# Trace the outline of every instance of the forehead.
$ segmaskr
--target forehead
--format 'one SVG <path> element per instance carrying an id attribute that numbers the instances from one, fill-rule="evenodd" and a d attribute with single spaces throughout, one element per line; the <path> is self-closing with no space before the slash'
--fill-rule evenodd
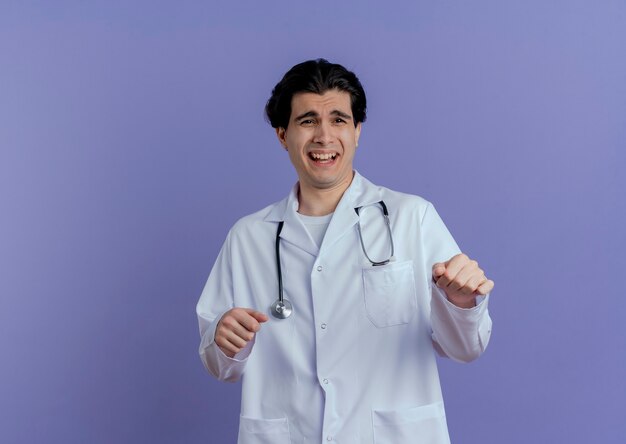
<path id="1" fill-rule="evenodd" d="M 347 92 L 334 89 L 320 94 L 305 92 L 295 94 L 292 98 L 291 106 L 292 116 L 301 114 L 302 112 L 314 111 L 320 114 L 325 112 L 329 113 L 335 110 L 341 111 L 352 116 L 351 107 L 351 95 Z"/>

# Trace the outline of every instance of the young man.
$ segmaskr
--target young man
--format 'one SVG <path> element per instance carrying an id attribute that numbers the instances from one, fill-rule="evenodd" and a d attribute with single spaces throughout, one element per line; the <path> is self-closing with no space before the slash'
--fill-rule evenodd
<path id="1" fill-rule="evenodd" d="M 445 443 L 449 441 L 434 351 L 464 363 L 478 357 L 486 348 L 492 327 L 487 307 L 492 284 L 475 262 L 461 252 L 432 205 L 424 199 L 374 185 L 353 170 L 353 160 L 366 113 L 366 97 L 358 78 L 342 66 L 320 59 L 295 65 L 275 87 L 266 107 L 267 116 L 298 174 L 298 182 L 285 199 L 238 221 L 230 231 L 210 275 L 197 306 L 201 337 L 200 356 L 208 371 L 220 380 L 236 381 L 244 376 L 239 434 L 239 444 L 337 443 Z"/>

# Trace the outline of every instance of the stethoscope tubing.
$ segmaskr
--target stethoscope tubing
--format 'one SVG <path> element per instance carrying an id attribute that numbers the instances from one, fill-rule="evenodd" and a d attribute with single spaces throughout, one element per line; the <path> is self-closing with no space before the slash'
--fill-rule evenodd
<path id="1" fill-rule="evenodd" d="M 275 245 L 278 280 L 278 299 L 272 304 L 271 309 L 273 316 L 279 319 L 285 319 L 291 315 L 293 310 L 291 303 L 284 299 L 282 272 L 280 257 L 280 235 L 284 225 L 284 221 L 280 221 L 277 228 Z M 394 246 L 388 211 L 385 204 L 382 200 L 378 202 L 382 208 L 383 213 L 390 241 L 391 251 L 389 259 L 382 261 L 375 261 L 371 259 L 367 253 L 361 230 L 360 219 L 360 210 L 364 207 L 358 207 L 354 209 L 358 217 L 357 226 L 358 233 L 362 249 L 365 256 L 372 266 L 381 266 L 387 264 L 393 260 L 394 256 Z"/>
<path id="2" fill-rule="evenodd" d="M 372 265 L 373 266 L 380 266 L 388 264 L 394 256 L 394 245 L 393 238 L 390 226 L 389 214 L 385 203 L 382 200 L 377 203 L 381 205 L 390 241 L 391 253 L 389 259 L 382 261 L 375 261 L 371 259 L 367 252 L 365 247 L 361 230 L 360 217 L 357 222 L 357 228 L 362 249 L 365 256 Z M 359 213 L 362 207 L 358 207 L 354 210 L 359 217 L 360 215 Z"/>
<path id="3" fill-rule="evenodd" d="M 282 268 L 280 262 L 280 234 L 284 225 L 284 221 L 280 221 L 278 225 L 275 248 L 276 248 L 276 258 L 278 274 L 279 294 L 279 300 L 278 298 L 279 303 L 283 303 L 284 299 L 283 294 Z"/>

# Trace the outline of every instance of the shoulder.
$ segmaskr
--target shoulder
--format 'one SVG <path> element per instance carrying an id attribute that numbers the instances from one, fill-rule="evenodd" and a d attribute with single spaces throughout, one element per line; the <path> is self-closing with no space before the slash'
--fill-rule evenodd
<path id="1" fill-rule="evenodd" d="M 380 193 L 384 202 L 388 206 L 390 214 L 394 210 L 401 214 L 410 214 L 421 220 L 428 210 L 429 207 L 432 207 L 432 203 L 423 197 L 418 195 L 408 193 L 394 190 L 384 187 L 379 187 Z"/>
<path id="2" fill-rule="evenodd" d="M 265 232 L 273 230 L 275 224 L 268 220 L 268 216 L 280 205 L 282 201 L 279 201 L 267 206 L 260 210 L 242 217 L 234 223 L 229 232 L 229 237 L 232 239 L 237 239 L 246 238 L 251 236 L 256 237 L 260 236 Z"/>
<path id="3" fill-rule="evenodd" d="M 384 186 L 378 185 L 373 183 L 359 173 L 355 193 L 357 195 L 356 199 L 366 201 L 371 201 L 376 198 L 381 199 L 388 205 L 392 204 L 401 208 L 425 209 L 431 203 L 421 196 L 391 189 Z"/>

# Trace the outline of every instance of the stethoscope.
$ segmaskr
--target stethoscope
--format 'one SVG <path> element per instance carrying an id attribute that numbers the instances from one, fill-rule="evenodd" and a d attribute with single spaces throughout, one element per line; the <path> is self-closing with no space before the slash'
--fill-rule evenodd
<path id="1" fill-rule="evenodd" d="M 275 243 L 279 290 L 278 291 L 278 299 L 271 305 L 271 312 L 273 316 L 279 319 L 286 319 L 293 313 L 293 307 L 290 301 L 284 299 L 283 292 L 282 269 L 280 261 L 280 235 L 285 221 L 280 221 L 277 230 Z M 354 209 L 359 218 L 357 222 L 357 229 L 362 249 L 365 256 L 372 266 L 381 266 L 389 263 L 394 260 L 394 246 L 388 211 L 385 204 L 382 200 L 376 203 L 381 206 L 383 215 L 387 229 L 390 245 L 390 254 L 388 259 L 381 261 L 375 261 L 371 259 L 366 250 L 362 234 L 360 220 L 360 212 L 363 207 L 358 207 Z"/>

